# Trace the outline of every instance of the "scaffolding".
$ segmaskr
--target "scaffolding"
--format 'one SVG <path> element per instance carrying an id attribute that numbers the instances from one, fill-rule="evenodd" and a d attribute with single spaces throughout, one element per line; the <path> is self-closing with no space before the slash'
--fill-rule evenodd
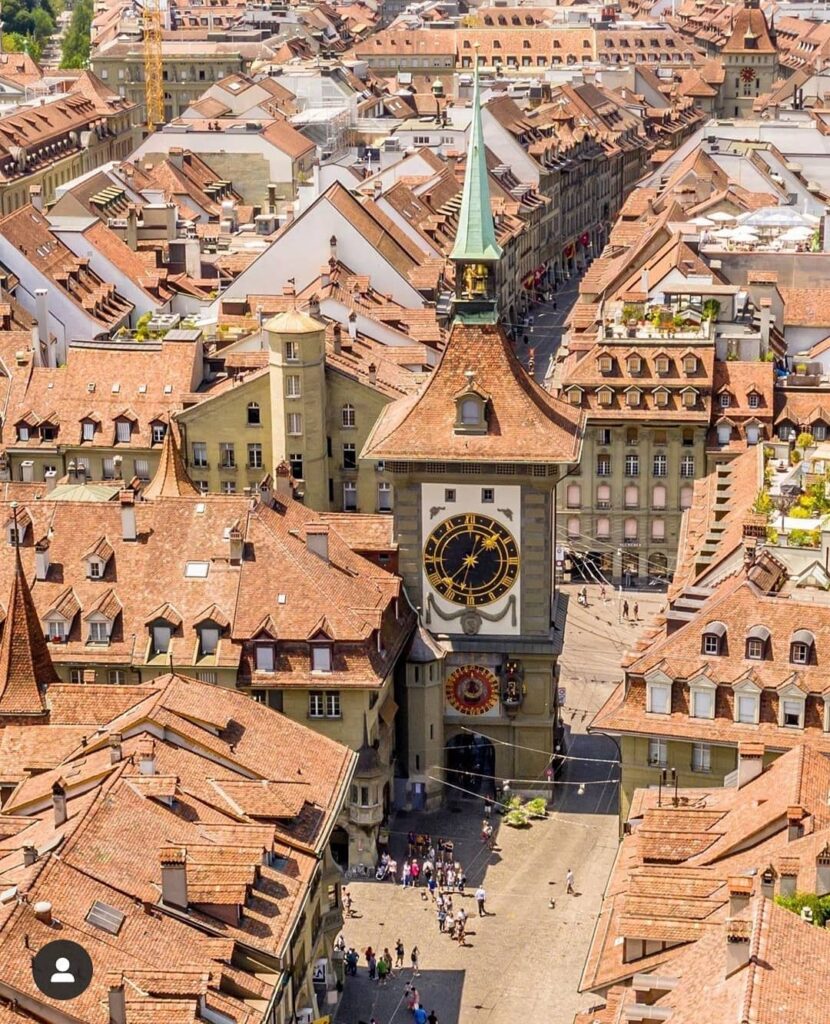
<path id="1" fill-rule="evenodd" d="M 164 94 L 162 60 L 162 20 L 160 4 L 161 0 L 145 0 L 143 19 L 143 34 L 146 118 L 148 132 L 153 133 L 164 121 Z"/>

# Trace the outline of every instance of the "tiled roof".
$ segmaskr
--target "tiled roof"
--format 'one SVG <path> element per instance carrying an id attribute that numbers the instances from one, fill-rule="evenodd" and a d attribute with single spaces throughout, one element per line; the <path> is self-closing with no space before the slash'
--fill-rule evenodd
<path id="1" fill-rule="evenodd" d="M 47 685 L 57 680 L 57 674 L 54 669 L 45 640 L 44 634 L 20 560 L 19 548 L 15 547 L 13 575 L 0 644 L 0 718 L 7 715 L 39 715 L 45 712 L 44 690 Z"/>
<path id="2" fill-rule="evenodd" d="M 238 946 L 280 959 L 286 956 L 318 864 L 318 854 L 344 798 L 357 755 L 308 729 L 232 691 L 167 675 L 141 688 L 127 688 L 135 708 L 109 721 L 100 719 L 97 688 L 73 686 L 84 719 L 103 724 L 86 745 L 60 754 L 53 771 L 24 780 L 0 815 L 0 883 L 27 897 L 6 905 L 0 918 L 0 956 L 4 964 L 4 980 L 40 1017 L 50 1012 L 31 977 L 31 952 L 54 938 L 54 925 L 35 916 L 35 903 L 48 899 L 54 920 L 83 944 L 94 964 L 92 985 L 73 1001 L 73 1014 L 88 1024 L 107 1024 L 109 989 L 123 986 L 127 1021 L 157 1024 L 203 1019 L 204 1008 L 238 1024 L 256 1024 L 283 979 L 279 970 L 256 974 L 235 951 Z M 173 913 L 162 897 L 162 861 L 171 848 L 186 877 L 187 907 Z M 51 805 L 51 785 L 59 777 L 67 796 L 67 821 L 57 825 Z M 4 733 L 35 729 L 47 749 L 60 726 L 7 726 Z M 21 843 L 40 850 L 34 865 L 21 864 Z M 151 773 L 135 771 L 138 757 L 152 756 Z M 239 918 L 219 908 L 238 906 Z M 60 846 L 60 858 L 48 852 Z"/>
<path id="3" fill-rule="evenodd" d="M 549 395 L 530 378 L 518 362 L 502 329 L 491 325 L 474 326 L 456 323 L 439 363 L 418 395 L 387 405 L 365 444 L 364 457 L 381 459 L 459 461 L 481 459 L 496 461 L 551 463 L 576 460 L 581 444 L 582 414 Z M 456 398 L 468 379 L 467 371 L 471 372 L 477 388 L 487 395 L 487 432 L 479 435 L 456 432 Z M 423 424 L 430 423 L 430 430 L 424 433 Z"/>

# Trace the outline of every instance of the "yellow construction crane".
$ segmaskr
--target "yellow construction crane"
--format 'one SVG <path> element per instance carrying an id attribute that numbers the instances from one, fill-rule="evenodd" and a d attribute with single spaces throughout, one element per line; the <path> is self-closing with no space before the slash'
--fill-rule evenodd
<path id="1" fill-rule="evenodd" d="M 160 5 L 161 0 L 144 0 L 143 30 L 145 88 L 145 99 L 147 126 L 149 132 L 155 131 L 164 121 L 164 96 L 162 58 L 162 21 Z"/>

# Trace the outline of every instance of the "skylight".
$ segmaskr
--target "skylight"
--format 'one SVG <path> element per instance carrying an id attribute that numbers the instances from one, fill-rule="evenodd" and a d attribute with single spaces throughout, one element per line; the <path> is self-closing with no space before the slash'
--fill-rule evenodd
<path id="1" fill-rule="evenodd" d="M 205 561 L 192 561 L 186 563 L 185 570 L 185 577 L 203 579 L 207 577 L 210 563 Z"/>

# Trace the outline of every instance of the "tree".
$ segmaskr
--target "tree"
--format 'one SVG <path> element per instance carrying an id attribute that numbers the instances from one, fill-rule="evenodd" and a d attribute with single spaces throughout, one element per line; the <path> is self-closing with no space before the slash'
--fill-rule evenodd
<path id="1" fill-rule="evenodd" d="M 61 68 L 84 68 L 88 66 L 90 47 L 91 21 L 93 12 L 91 0 L 78 0 L 73 10 L 72 17 L 64 39 L 61 63 Z"/>
<path id="2" fill-rule="evenodd" d="M 808 432 L 803 432 L 798 435 L 795 443 L 798 448 L 802 450 L 812 446 L 814 443 L 814 439 L 812 434 Z"/>
<path id="3" fill-rule="evenodd" d="M 812 893 L 796 893 L 790 896 L 780 895 L 775 897 L 775 903 L 782 907 L 800 915 L 803 908 L 808 907 L 812 913 L 812 922 L 814 926 L 823 927 L 830 916 L 830 897 L 826 896 L 820 897 Z"/>

